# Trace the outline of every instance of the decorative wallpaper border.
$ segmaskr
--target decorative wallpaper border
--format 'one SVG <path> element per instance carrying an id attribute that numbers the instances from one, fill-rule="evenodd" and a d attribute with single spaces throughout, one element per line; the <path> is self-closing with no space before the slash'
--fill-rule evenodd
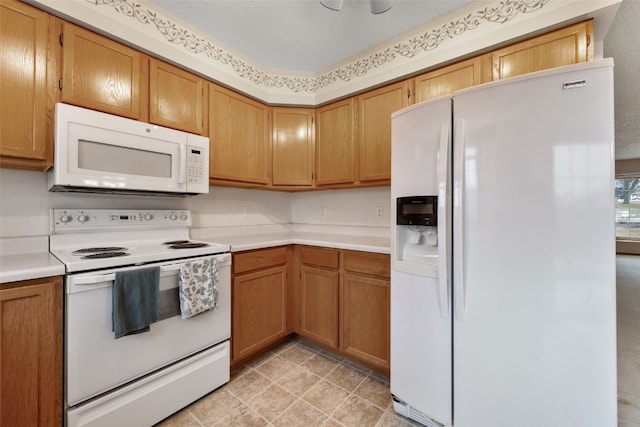
<path id="1" fill-rule="evenodd" d="M 133 0 L 85 0 L 93 5 L 111 7 L 117 12 L 129 18 L 134 18 L 138 24 L 151 25 L 169 42 L 182 47 L 193 54 L 203 54 L 212 60 L 231 67 L 238 77 L 245 79 L 256 85 L 268 88 L 287 88 L 295 93 L 303 93 L 314 94 L 319 90 L 338 82 L 347 82 L 364 76 L 372 70 L 401 58 L 412 58 L 436 49 L 444 42 L 476 29 L 484 23 L 504 24 L 520 14 L 531 13 L 541 10 L 550 0 L 503 0 L 495 7 L 488 6 L 483 9 L 451 21 L 439 27 L 417 35 L 324 74 L 314 77 L 301 77 L 269 74 L 241 59 L 220 47 L 154 12 Z"/>

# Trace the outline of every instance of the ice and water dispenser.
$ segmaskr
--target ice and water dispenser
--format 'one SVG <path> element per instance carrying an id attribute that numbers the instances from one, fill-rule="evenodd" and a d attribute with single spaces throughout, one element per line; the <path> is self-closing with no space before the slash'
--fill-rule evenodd
<path id="1" fill-rule="evenodd" d="M 437 268 L 438 260 L 438 235 L 437 231 L 438 219 L 437 215 L 438 209 L 438 196 L 410 196 L 410 197 L 397 197 L 396 236 L 396 253 L 397 261 L 429 265 Z"/>

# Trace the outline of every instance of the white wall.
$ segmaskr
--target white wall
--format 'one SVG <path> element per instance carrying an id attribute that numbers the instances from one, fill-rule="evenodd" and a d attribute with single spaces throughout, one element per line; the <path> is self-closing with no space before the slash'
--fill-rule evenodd
<path id="1" fill-rule="evenodd" d="M 344 225 L 389 227 L 390 191 L 390 187 L 374 187 L 370 188 L 334 190 L 294 193 L 292 207 L 292 223 L 299 224 Z M 382 208 L 382 217 L 377 216 L 378 208 Z"/>
<path id="2" fill-rule="evenodd" d="M 177 209 L 191 209 L 193 214 L 193 228 L 286 224 L 306 224 L 389 227 L 389 187 L 292 193 L 271 191 L 215 187 L 210 187 L 210 194 L 186 198 L 99 195 L 79 193 L 48 193 L 47 173 L 0 168 L 0 237 L 40 236 L 49 234 L 49 208 Z M 376 207 L 382 207 L 383 218 L 376 217 Z M 322 207 L 325 213 L 322 217 Z"/>
<path id="3" fill-rule="evenodd" d="M 24 171 L 0 168 L 0 237 L 40 236 L 49 234 L 49 208 L 110 208 L 133 209 L 142 207 L 152 209 L 188 209 L 186 198 L 146 197 L 142 200 L 139 196 L 122 196 L 68 193 L 48 193 L 47 174 L 42 172 Z"/>

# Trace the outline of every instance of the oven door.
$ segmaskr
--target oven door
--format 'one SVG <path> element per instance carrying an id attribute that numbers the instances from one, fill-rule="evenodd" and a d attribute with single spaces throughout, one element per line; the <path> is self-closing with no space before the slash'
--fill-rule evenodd
<path id="1" fill-rule="evenodd" d="M 66 349 L 66 405 L 70 407 L 202 350 L 228 339 L 230 335 L 230 276 L 231 254 L 216 255 L 218 266 L 219 303 L 215 309 L 192 318 L 181 320 L 178 296 L 179 271 L 184 262 L 175 261 L 149 264 L 117 269 L 121 271 L 156 266 L 160 266 L 160 321 L 151 325 L 150 331 L 115 339 L 112 329 L 112 287 L 116 269 L 70 275 L 66 279 L 66 331 L 65 335 Z"/>

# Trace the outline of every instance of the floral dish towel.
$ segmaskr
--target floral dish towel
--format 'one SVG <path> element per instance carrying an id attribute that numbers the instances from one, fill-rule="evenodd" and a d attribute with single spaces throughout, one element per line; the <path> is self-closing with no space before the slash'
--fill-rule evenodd
<path id="1" fill-rule="evenodd" d="M 179 295 L 182 320 L 198 315 L 216 307 L 219 295 L 218 288 L 218 274 L 217 263 L 214 257 L 210 257 L 187 262 L 180 268 Z"/>

